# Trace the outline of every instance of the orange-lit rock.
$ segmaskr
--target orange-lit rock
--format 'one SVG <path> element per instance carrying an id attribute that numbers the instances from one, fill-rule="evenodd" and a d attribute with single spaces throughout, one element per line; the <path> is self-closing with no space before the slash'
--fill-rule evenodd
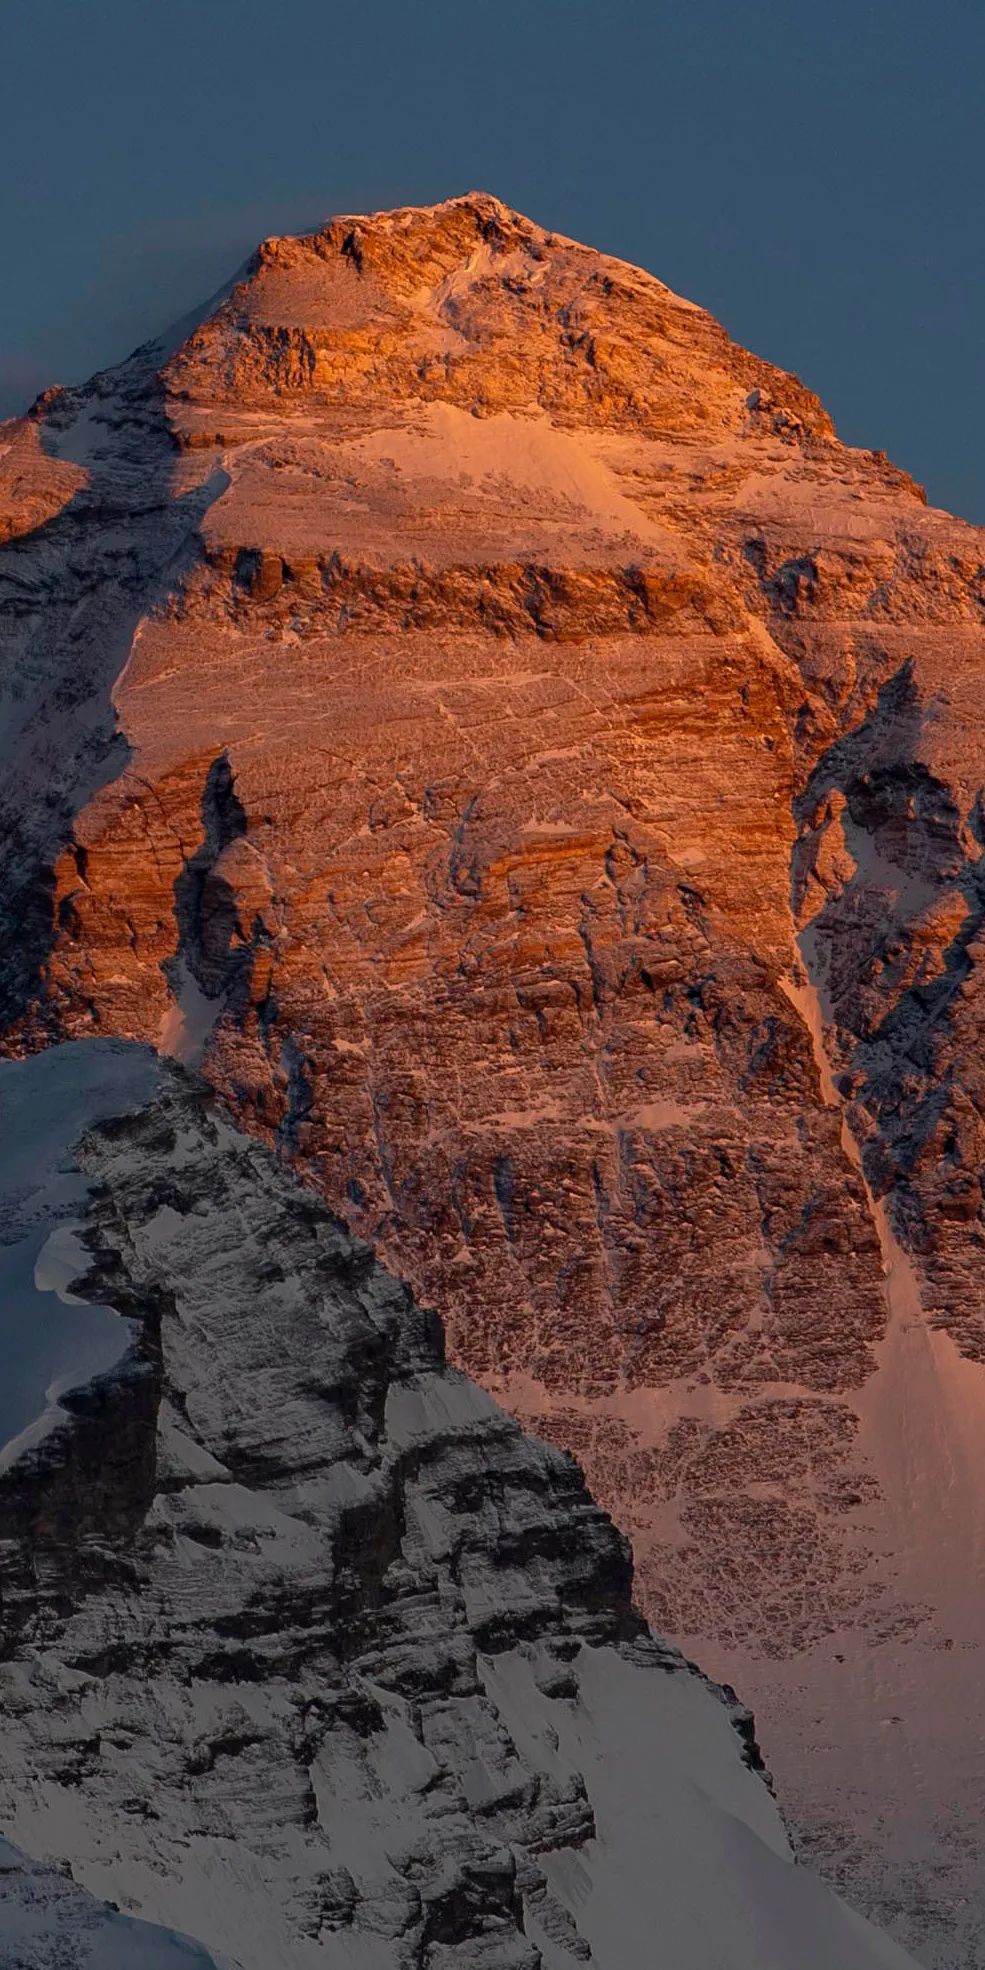
<path id="1" fill-rule="evenodd" d="M 956 1530 L 939 1578 L 897 1536 L 904 1486 L 886 1439 L 894 1335 L 914 1308 L 883 1279 L 902 1238 L 927 1315 L 972 1355 L 985 1355 L 982 1074 L 978 974 L 985 916 L 981 782 L 985 583 L 981 535 L 936 511 L 882 455 L 845 449 L 808 389 L 737 348 L 707 315 L 648 277 L 475 196 L 426 210 L 335 221 L 308 239 L 267 241 L 225 301 L 188 333 L 45 405 L 33 426 L 5 426 L 11 447 L 39 446 L 41 491 L 0 506 L 0 577 L 15 760 L 2 796 L 5 862 L 7 1048 L 99 1029 L 204 1049 L 203 1069 L 244 1123 L 272 1141 L 443 1315 L 454 1356 L 535 1427 L 578 1452 L 598 1497 L 632 1534 L 646 1611 L 755 1699 L 768 1752 L 810 1836 L 836 1848 L 826 1752 L 798 1793 L 796 1762 L 808 1719 L 846 1717 L 865 1820 L 883 1784 L 859 1651 L 875 1649 L 920 1761 L 923 1724 L 909 1669 L 964 1621 L 968 1650 L 985 1630 L 956 1587 L 974 1487 L 955 1487 Z M 983 1397 L 938 1336 L 918 1401 L 978 1417 Z M 957 1894 L 935 1850 L 927 1864 L 928 1896 Z M 969 1692 L 952 1670 L 940 1701 L 957 1720 Z M 883 1860 L 854 1852 L 871 1901 Z M 846 1658 L 843 1691 L 823 1665 Z"/>

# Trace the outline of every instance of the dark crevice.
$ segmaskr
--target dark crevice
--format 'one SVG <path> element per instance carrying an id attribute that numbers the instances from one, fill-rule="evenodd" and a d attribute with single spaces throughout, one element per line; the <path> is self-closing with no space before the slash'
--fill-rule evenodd
<path id="1" fill-rule="evenodd" d="M 206 775 L 201 802 L 202 842 L 194 854 L 186 859 L 174 886 L 174 908 L 177 927 L 177 952 L 161 966 L 174 996 L 180 999 L 182 966 L 186 966 L 206 996 L 213 999 L 224 996 L 237 1004 L 248 987 L 255 950 L 265 939 L 264 927 L 256 923 L 244 936 L 237 893 L 217 867 L 223 852 L 236 841 L 248 837 L 248 817 L 235 789 L 235 776 L 227 753 L 223 752 L 214 759 Z"/>
<path id="2" fill-rule="evenodd" d="M 0 546 L 0 655 L 10 651 L 3 673 L 33 677 L 28 706 L 12 693 L 0 707 L 5 766 L 0 805 L 0 1020 L 7 1029 L 25 1021 L 31 1043 L 55 1036 L 56 1010 L 45 1006 L 45 965 L 59 931 L 55 908 L 55 864 L 71 840 L 76 818 L 94 794 L 123 775 L 130 758 L 130 746 L 119 728 L 111 691 L 126 663 L 139 622 L 179 593 L 187 573 L 204 558 L 200 529 L 203 513 L 229 482 L 220 469 L 202 486 L 176 496 L 172 487 L 175 453 L 163 385 L 143 364 L 98 376 L 85 392 L 49 392 L 34 408 L 44 450 L 57 457 L 61 438 L 77 417 L 101 402 L 107 409 L 102 443 L 88 467 L 89 481 L 49 520 Z M 113 529 L 125 528 L 125 548 L 112 545 Z"/>

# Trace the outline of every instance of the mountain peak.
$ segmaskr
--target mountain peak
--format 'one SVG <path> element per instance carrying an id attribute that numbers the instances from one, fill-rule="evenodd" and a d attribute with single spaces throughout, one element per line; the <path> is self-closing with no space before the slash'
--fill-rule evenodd
<path id="1" fill-rule="evenodd" d="M 841 445 L 815 396 L 651 277 L 473 193 L 432 207 L 337 217 L 309 235 L 268 241 L 204 318 L 6 433 L 0 463 L 0 687 L 9 734 L 0 815 L 0 1016 L 8 1052 L 98 1032 L 197 1059 L 220 1098 L 441 1313 L 453 1358 L 534 1429 L 583 1460 L 601 1501 L 634 1539 L 644 1612 L 754 1702 L 792 1823 L 866 1907 L 898 1909 L 905 1937 L 945 1936 L 939 1965 L 982 1960 L 985 1903 L 976 1864 L 985 1615 L 973 1591 L 980 1488 L 974 1456 L 951 1468 L 950 1447 L 985 1437 L 985 1384 L 945 1346 L 985 1358 L 982 1036 L 981 754 L 985 547 L 974 531 L 926 507 L 884 458 Z M 913 1899 L 913 1843 L 928 1855 Z"/>
<path id="2" fill-rule="evenodd" d="M 458 249 L 467 246 L 471 236 L 502 250 L 521 241 L 552 241 L 556 236 L 544 231 L 536 223 L 489 192 L 475 190 L 430 204 L 383 209 L 372 212 L 333 215 L 311 234 L 272 236 L 258 248 L 261 256 L 290 242 L 303 244 L 319 240 L 335 250 L 354 234 L 388 243 L 395 252 L 412 240 L 417 250 L 425 254 L 430 250 L 439 255 L 449 244 Z"/>
<path id="3" fill-rule="evenodd" d="M 250 406 L 289 401 L 351 413 L 357 407 L 375 421 L 409 401 L 450 403 L 481 417 L 500 412 L 546 414 L 557 424 L 653 437 L 722 430 L 739 437 L 762 407 L 784 416 L 786 436 L 814 440 L 832 436 L 831 421 L 815 396 L 798 381 L 738 348 L 712 318 L 649 274 L 541 227 L 486 192 L 473 192 L 433 205 L 333 218 L 311 233 L 264 240 L 231 290 L 179 346 L 165 369 L 166 388 L 183 401 L 224 402 L 232 415 Z"/>

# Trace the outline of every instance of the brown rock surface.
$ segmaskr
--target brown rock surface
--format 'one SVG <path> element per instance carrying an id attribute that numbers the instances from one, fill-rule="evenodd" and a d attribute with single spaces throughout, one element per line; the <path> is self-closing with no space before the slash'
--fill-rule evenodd
<path id="1" fill-rule="evenodd" d="M 3 796 L 5 922 L 18 947 L 4 980 L 8 1051 L 99 1029 L 204 1052 L 204 1070 L 243 1122 L 279 1148 L 442 1314 L 456 1359 L 545 1434 L 578 1452 L 597 1496 L 632 1534 L 647 1613 L 757 1700 L 766 1747 L 805 1830 L 872 1906 L 904 1893 L 880 1857 L 845 1848 L 835 1804 L 860 1826 L 894 1803 L 860 1666 L 872 1649 L 894 1693 L 963 1620 L 969 1652 L 985 1638 L 953 1582 L 968 1571 L 975 1483 L 955 1484 L 953 1547 L 932 1580 L 893 1445 L 894 1341 L 927 1316 L 920 1487 L 934 1487 L 937 1387 L 973 1421 L 982 1398 L 952 1349 L 985 1354 L 979 957 L 985 946 L 981 748 L 985 557 L 978 533 L 936 511 L 882 455 L 845 449 L 809 390 L 734 346 L 710 317 L 641 272 L 550 234 L 479 194 L 427 210 L 335 221 L 307 239 L 267 241 L 226 299 L 196 327 L 0 432 L 0 619 L 15 757 Z M 833 1733 L 856 1730 L 861 1805 L 822 1749 L 803 1780 L 804 1723 Z M 935 1848 L 925 1864 L 931 1900 L 968 1897 Z M 831 1692 L 830 1663 L 845 1657 L 855 1694 Z M 917 1676 L 908 1756 L 924 1757 Z"/>

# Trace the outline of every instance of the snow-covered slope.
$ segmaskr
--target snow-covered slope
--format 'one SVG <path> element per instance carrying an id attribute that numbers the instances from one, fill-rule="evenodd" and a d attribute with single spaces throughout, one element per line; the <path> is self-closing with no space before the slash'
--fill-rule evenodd
<path id="1" fill-rule="evenodd" d="M 154 1055 L 130 1045 L 108 1043 L 94 1047 L 80 1046 L 38 1058 L 28 1074 L 16 1063 L 0 1061 L 0 1110 L 9 1148 L 0 1170 L 0 1349 L 4 1372 L 0 1396 L 0 1467 L 55 1424 L 59 1398 L 114 1364 L 130 1345 L 131 1329 L 112 1309 L 77 1301 L 67 1288 L 86 1263 L 78 1239 L 74 1212 L 86 1195 L 86 1183 L 72 1161 L 71 1147 L 85 1126 L 149 1099 L 157 1079 Z"/>
<path id="2" fill-rule="evenodd" d="M 218 1970 L 213 1958 L 192 1939 L 122 1914 L 78 1888 L 66 1870 L 33 1862 L 5 1840 L 0 1839 L 0 1963 L 4 1970 Z"/>
<path id="3" fill-rule="evenodd" d="M 0 1823 L 19 1852 L 0 1851 L 0 1964 L 24 1970 L 372 1970 L 637 1970 L 900 1970 L 910 1960 L 793 1861 L 773 1798 L 757 1766 L 747 1713 L 648 1633 L 631 1609 L 628 1549 L 588 1496 L 573 1459 L 532 1439 L 444 1359 L 439 1326 L 263 1147 L 237 1133 L 183 1068 L 163 1067 L 150 1101 L 146 1053 L 93 1040 L 6 1067 L 0 1086 L 0 1115 L 55 1116 L 59 1158 L 74 1172 L 73 1210 L 87 1270 L 71 1289 L 135 1322 L 133 1346 L 112 1372 L 79 1391 L 0 1473 Z M 34 1206 L 9 1153 L 4 1176 L 8 1225 Z M 65 1116 L 90 1124 L 67 1156 Z"/>

